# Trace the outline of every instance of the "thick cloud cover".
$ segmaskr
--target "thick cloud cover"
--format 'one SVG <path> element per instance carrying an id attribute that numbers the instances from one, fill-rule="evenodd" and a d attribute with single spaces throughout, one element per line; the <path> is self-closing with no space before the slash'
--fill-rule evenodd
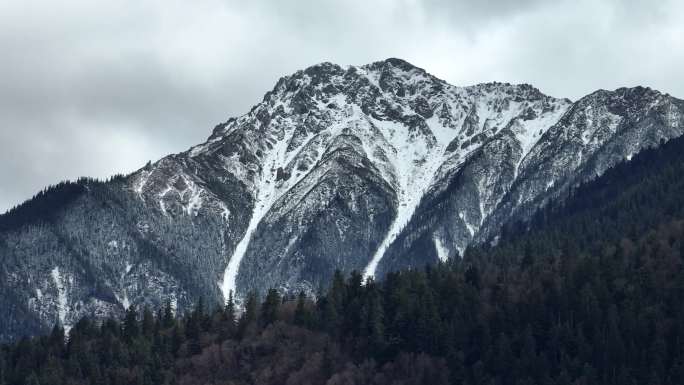
<path id="1" fill-rule="evenodd" d="M 214 124 L 247 111 L 280 77 L 323 60 L 344 64 L 362 64 L 390 57 L 401 57 L 454 84 L 465 85 L 494 80 L 531 83 L 548 94 L 575 99 L 598 88 L 644 85 L 684 98 L 684 22 L 684 3 L 678 0 L 649 1 L 625 0 L 557 1 L 352 0 L 260 1 L 204 0 L 119 0 L 99 2 L 84 0 L 0 0 L 0 212 L 24 200 L 47 184 L 84 175 L 104 177 L 113 173 L 131 171 L 170 152 L 181 151 L 206 138 Z"/>

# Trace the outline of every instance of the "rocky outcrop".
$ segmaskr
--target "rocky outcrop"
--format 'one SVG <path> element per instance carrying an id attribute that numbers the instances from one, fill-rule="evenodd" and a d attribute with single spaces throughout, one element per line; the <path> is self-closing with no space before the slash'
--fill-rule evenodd
<path id="1" fill-rule="evenodd" d="M 491 83 L 467 87 L 455 87 L 400 59 L 391 59 L 359 67 L 322 63 L 281 79 L 250 112 L 217 125 L 206 142 L 149 164 L 132 174 L 104 182 L 83 180 L 64 190 L 51 189 L 0 219 L 0 339 L 44 332 L 57 320 L 69 327 L 83 315 L 121 315 L 128 306 L 157 305 L 170 298 L 181 312 L 201 296 L 218 303 L 233 290 L 240 297 L 250 290 L 317 291 L 336 269 L 361 271 L 377 278 L 394 269 L 418 266 L 459 256 L 472 242 L 492 241 L 505 223 L 526 219 L 539 205 L 562 196 L 569 187 L 603 173 L 610 166 L 664 140 L 681 135 L 684 129 L 684 102 L 653 90 L 641 87 L 596 92 L 576 102 L 546 96 L 532 86 Z"/>

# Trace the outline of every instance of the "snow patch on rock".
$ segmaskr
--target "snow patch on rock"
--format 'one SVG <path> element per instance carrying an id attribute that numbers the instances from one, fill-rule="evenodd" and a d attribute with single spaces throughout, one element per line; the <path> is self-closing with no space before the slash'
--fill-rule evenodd
<path id="1" fill-rule="evenodd" d="M 448 259 L 448 254 L 449 254 L 448 250 L 443 244 L 440 238 L 437 234 L 433 234 L 433 239 L 438 258 L 441 260 L 439 261 L 446 262 Z"/>
<path id="2" fill-rule="evenodd" d="M 51 271 L 51 276 L 54 283 L 57 289 L 57 308 L 58 318 L 60 323 L 64 328 L 67 334 L 71 327 L 66 321 L 67 316 L 68 312 L 68 304 L 67 289 L 64 283 L 63 278 L 60 272 L 59 267 L 55 266 Z"/>

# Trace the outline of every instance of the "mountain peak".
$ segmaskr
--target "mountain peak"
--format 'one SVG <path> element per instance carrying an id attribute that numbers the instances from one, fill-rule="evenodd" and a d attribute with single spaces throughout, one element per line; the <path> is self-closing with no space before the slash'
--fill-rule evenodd
<path id="1" fill-rule="evenodd" d="M 118 181 L 90 185 L 70 195 L 69 204 L 44 223 L 22 222 L 16 231 L 0 233 L 0 254 L 12 263 L 0 266 L 0 289 L 14 291 L 31 305 L 23 314 L 40 325 L 71 324 L 85 314 L 112 314 L 162 298 L 172 298 L 179 312 L 189 308 L 196 297 L 220 300 L 232 291 L 238 298 L 248 292 L 274 287 L 290 292 L 313 291 L 337 269 L 363 271 L 368 276 L 456 257 L 470 244 L 491 240 L 508 221 L 525 220 L 538 204 L 561 196 L 568 187 L 602 173 L 611 165 L 663 140 L 681 135 L 684 127 L 681 102 L 644 87 L 599 91 L 574 103 L 547 96 L 531 85 L 494 82 L 465 87 L 454 86 L 401 59 L 392 58 L 360 66 L 342 66 L 325 61 L 282 78 L 249 112 L 218 125 L 208 140 L 182 153 L 168 156 Z M 19 325 L 18 318 L 0 317 L 0 325 Z M 45 215 L 39 200 L 30 203 L 37 215 Z M 29 264 L 37 269 L 20 270 Z"/>
<path id="2" fill-rule="evenodd" d="M 631 87 L 620 87 L 613 90 L 599 89 L 584 97 L 585 98 L 619 99 L 634 100 L 653 99 L 651 98 L 662 96 L 669 96 L 649 87 L 639 86 L 635 86 Z"/>
<path id="3" fill-rule="evenodd" d="M 425 70 L 406 61 L 402 59 L 392 57 L 387 59 L 371 63 L 362 67 L 366 67 L 374 69 L 383 68 L 395 68 L 406 72 L 415 71 L 413 70 L 419 71 L 425 73 Z"/>

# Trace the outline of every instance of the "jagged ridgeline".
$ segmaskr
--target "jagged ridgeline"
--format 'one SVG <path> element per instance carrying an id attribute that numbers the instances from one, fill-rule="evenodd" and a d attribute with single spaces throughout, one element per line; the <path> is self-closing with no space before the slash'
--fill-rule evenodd
<path id="1" fill-rule="evenodd" d="M 575 102 L 548 96 L 531 86 L 491 83 L 457 88 L 398 58 L 356 67 L 323 63 L 283 78 L 247 113 L 216 126 L 206 142 L 148 165 L 129 175 L 104 183 L 83 181 L 48 190 L 0 219 L 0 287 L 4 294 L 0 299 L 0 339 L 45 332 L 58 320 L 68 327 L 85 315 L 121 315 L 130 305 L 158 305 L 161 297 L 171 298 L 175 307 L 183 311 L 199 296 L 218 304 L 232 291 L 241 299 L 252 289 L 264 294 L 272 286 L 284 292 L 317 292 L 329 282 L 335 269 L 383 278 L 389 271 L 457 258 L 470 245 L 495 239 L 505 224 L 528 219 L 540 205 L 563 198 L 571 187 L 595 178 L 617 163 L 679 135 L 684 131 L 684 102 L 660 92 L 642 87 L 595 92 Z"/>

